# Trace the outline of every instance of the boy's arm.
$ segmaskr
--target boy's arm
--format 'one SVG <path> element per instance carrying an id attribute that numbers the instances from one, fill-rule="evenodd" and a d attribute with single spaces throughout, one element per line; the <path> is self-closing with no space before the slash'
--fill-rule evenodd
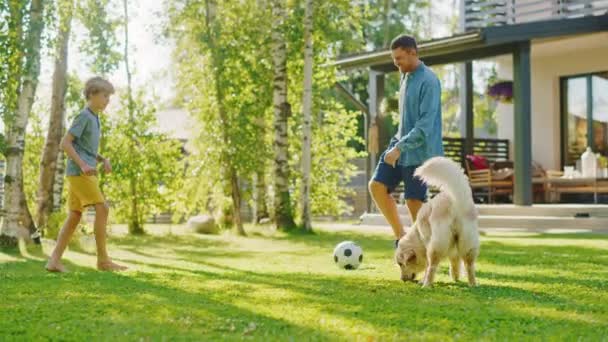
<path id="1" fill-rule="evenodd" d="M 112 172 L 112 168 L 110 162 L 110 160 L 99 154 L 97 154 L 96 158 L 97 162 L 103 163 L 105 173 L 110 173 Z"/>
<path id="2" fill-rule="evenodd" d="M 80 167 L 84 174 L 88 175 L 92 175 L 96 173 L 95 169 L 82 160 L 75 150 L 73 144 L 74 136 L 68 132 L 62 140 L 61 145 L 63 149 L 70 158 Z"/>

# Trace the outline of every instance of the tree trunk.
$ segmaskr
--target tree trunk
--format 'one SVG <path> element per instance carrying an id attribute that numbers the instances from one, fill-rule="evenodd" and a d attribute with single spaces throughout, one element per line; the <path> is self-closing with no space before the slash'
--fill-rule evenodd
<path id="1" fill-rule="evenodd" d="M 65 130 L 65 96 L 67 88 L 68 47 L 71 27 L 73 4 L 73 0 L 66 0 L 59 5 L 60 16 L 55 59 L 55 64 L 52 83 L 52 94 L 51 111 L 46 141 L 42 156 L 39 180 L 37 215 L 37 226 L 42 230 L 46 228 L 49 216 L 55 205 L 54 195 L 55 197 L 54 184 L 56 178 L 57 162 L 62 162 L 64 158 L 60 158 L 60 142 Z"/>
<path id="2" fill-rule="evenodd" d="M 287 121 L 291 111 L 290 105 L 287 99 L 287 58 L 285 37 L 284 30 L 284 23 L 286 16 L 284 0 L 272 0 L 272 15 L 273 17 L 271 38 L 273 47 L 274 83 L 273 99 L 274 107 L 274 125 L 275 135 L 274 139 L 275 161 L 274 169 L 275 177 L 275 222 L 278 229 L 288 229 L 295 226 L 291 205 L 289 186 L 288 143 L 288 128 Z"/>
<path id="3" fill-rule="evenodd" d="M 123 5 L 125 21 L 124 22 L 125 27 L 124 50 L 124 60 L 127 79 L 128 108 L 129 118 L 132 122 L 134 119 L 133 114 L 134 110 L 134 106 L 132 94 L 132 75 L 130 70 L 129 59 L 129 54 L 128 50 L 129 44 L 129 28 L 128 23 L 129 19 L 128 12 L 128 4 L 127 0 L 123 0 Z"/>
<path id="4" fill-rule="evenodd" d="M 313 21 L 313 0 L 306 0 L 306 4 L 304 22 L 304 38 L 305 42 L 304 61 L 304 76 L 303 99 L 303 140 L 302 147 L 303 151 L 302 162 L 302 181 L 301 198 L 302 212 L 301 223 L 304 229 L 308 231 L 312 231 L 311 218 L 310 196 L 311 190 L 311 147 L 312 131 L 311 127 L 312 115 L 312 85 L 313 63 L 313 43 L 312 39 Z"/>
<path id="5" fill-rule="evenodd" d="M 269 218 L 270 216 L 267 203 L 266 163 L 264 161 L 262 166 L 258 169 L 253 176 L 253 213 L 252 222 L 256 224 L 260 223 L 262 219 Z M 264 132 L 260 135 L 266 136 L 267 128 L 266 122 L 262 117 L 257 124 L 261 132 Z M 267 0 L 257 0 L 258 8 L 267 13 L 268 6 Z"/>
<path id="6" fill-rule="evenodd" d="M 254 203 L 253 214 L 253 223 L 260 223 L 261 220 L 269 217 L 268 209 L 266 202 L 266 190 L 265 173 L 263 169 L 258 171 L 254 174 L 253 205 Z"/>
<path id="7" fill-rule="evenodd" d="M 427 30 L 426 35 L 427 35 L 426 39 L 428 40 L 432 39 L 432 32 L 433 26 L 432 28 L 433 22 L 432 3 L 432 1 L 429 1 L 427 5 L 428 7 L 428 22 L 426 26 Z"/>
<path id="8" fill-rule="evenodd" d="M 53 185 L 53 208 L 50 210 L 53 212 L 57 212 L 61 210 L 63 189 L 64 182 L 65 168 L 65 153 L 58 153 L 56 165 L 55 179 Z"/>
<path id="9" fill-rule="evenodd" d="M 234 212 L 233 214 L 234 224 L 235 230 L 238 235 L 245 236 L 246 234 L 244 230 L 242 221 L 241 212 L 241 194 L 236 171 L 233 167 L 230 172 L 231 186 L 231 195 L 233 203 L 233 208 Z"/>
<path id="10" fill-rule="evenodd" d="M 130 69 L 128 47 L 129 49 L 129 19 L 128 4 L 127 0 L 123 0 L 124 20 L 125 31 L 124 34 L 124 60 L 127 79 L 128 112 L 129 118 L 129 122 L 134 122 L 134 104 L 132 94 L 132 75 Z M 143 226 L 143 221 L 140 214 L 137 187 L 137 180 L 134 176 L 129 181 L 132 201 L 131 202 L 131 216 L 129 224 L 129 234 L 140 235 L 145 233 Z M 133 148 L 137 149 L 138 147 L 135 137 L 132 137 Z"/>
<path id="11" fill-rule="evenodd" d="M 228 177 L 230 181 L 230 195 L 232 199 L 233 215 L 233 226 L 237 234 L 244 236 L 246 235 L 242 222 L 240 207 L 240 200 L 241 196 L 238 181 L 238 173 L 232 161 L 233 160 L 228 150 L 228 145 L 230 144 L 228 119 L 224 103 L 224 96 L 223 89 L 221 85 L 223 77 L 223 70 L 224 68 L 222 60 L 217 55 L 218 51 L 216 46 L 215 35 L 215 30 L 216 4 L 214 0 L 207 0 L 206 3 L 207 16 L 206 14 L 207 38 L 207 43 L 211 52 L 211 62 L 213 66 L 215 88 L 218 112 L 222 129 L 222 136 L 224 147 L 221 158 L 221 162 L 229 172 Z"/>
<path id="12" fill-rule="evenodd" d="M 390 16 L 392 0 L 384 0 L 384 13 L 383 24 L 384 32 L 383 47 L 387 48 L 389 45 L 391 37 L 390 36 Z"/>
<path id="13" fill-rule="evenodd" d="M 6 150 L 5 203 L 6 214 L 1 234 L 11 238 L 14 243 L 17 238 L 29 239 L 29 233 L 35 232 L 35 226 L 28 208 L 23 189 L 23 179 L 22 164 L 25 147 L 25 137 L 26 129 L 37 86 L 40 69 L 40 56 L 41 36 L 44 25 L 42 0 L 32 0 L 29 12 L 29 26 L 27 35 L 23 45 L 26 59 L 23 71 L 21 87 L 17 102 L 17 111 L 6 127 Z"/>
<path id="14" fill-rule="evenodd" d="M 130 234 L 137 235 L 141 235 L 145 233 L 143 226 L 143 222 L 140 218 L 139 206 L 137 194 L 136 180 L 133 176 L 130 180 L 130 186 L 132 202 L 131 203 L 131 213 L 128 228 Z"/>

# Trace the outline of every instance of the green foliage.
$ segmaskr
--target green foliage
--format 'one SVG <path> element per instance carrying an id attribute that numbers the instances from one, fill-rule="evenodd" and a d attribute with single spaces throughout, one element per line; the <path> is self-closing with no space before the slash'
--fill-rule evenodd
<path id="1" fill-rule="evenodd" d="M 5 155 L 6 149 L 6 140 L 4 134 L 0 133 L 0 155 L 3 156 Z"/>
<path id="2" fill-rule="evenodd" d="M 364 13 L 364 18 L 362 31 L 369 48 L 374 50 L 388 46 L 393 38 L 400 34 L 408 33 L 418 39 L 423 38 L 425 33 L 425 22 L 427 18 L 421 13 L 431 5 L 428 0 L 367 0 L 360 3 Z M 386 10 L 386 3 L 389 3 L 388 12 Z M 357 50 L 361 50 L 360 46 Z"/>
<path id="3" fill-rule="evenodd" d="M 67 218 L 67 208 L 61 208 L 63 209 L 50 214 L 48 219 L 47 226 L 44 230 L 44 238 L 49 239 L 56 240 Z M 85 236 L 93 236 L 93 224 L 87 224 L 84 218 L 79 223 L 68 244 L 69 249 L 81 250 L 83 247 L 80 242 L 81 238 Z"/>
<path id="4" fill-rule="evenodd" d="M 45 50 L 51 52 L 56 44 L 56 38 L 57 27 L 62 25 L 59 21 L 59 16 L 65 14 L 66 6 L 68 0 L 54 0 L 56 1 L 43 0 L 44 5 L 42 14 L 43 18 L 43 30 L 41 34 L 41 48 L 43 51 L 40 56 L 42 57 Z"/>
<path id="5" fill-rule="evenodd" d="M 360 12 L 347 1 L 337 0 L 320 3 L 314 8 L 313 27 L 314 44 L 312 148 L 311 201 L 311 208 L 313 215 L 332 215 L 336 216 L 348 213 L 351 209 L 342 199 L 350 194 L 345 185 L 354 174 L 355 168 L 349 161 L 365 154 L 356 152 L 351 142 L 363 142 L 357 135 L 357 120 L 360 116 L 359 112 L 346 110 L 344 106 L 335 100 L 334 85 L 337 80 L 335 69 L 326 65 L 340 54 L 338 47 L 363 41 L 353 32 L 360 32 L 359 25 L 361 21 Z M 290 156 L 292 189 L 294 194 L 293 200 L 299 199 L 300 185 L 302 176 L 300 167 L 302 132 L 303 59 L 303 19 L 304 11 L 301 6 L 295 4 L 287 24 L 288 34 L 288 64 L 289 100 L 294 114 L 289 120 L 290 130 L 289 150 Z M 295 202 L 293 208 L 301 209 Z"/>
<path id="6" fill-rule="evenodd" d="M 176 1 L 168 8 L 172 21 L 167 30 L 177 41 L 176 55 L 180 98 L 198 123 L 198 135 L 195 142 L 196 150 L 190 158 L 191 169 L 186 180 L 189 200 L 179 202 L 181 211 L 214 210 L 225 211 L 229 200 L 225 190 L 225 169 L 233 164 L 240 178 L 245 201 L 250 198 L 254 171 L 261 169 L 266 171 L 268 180 L 273 180 L 272 121 L 272 69 L 270 7 L 259 7 L 256 1 L 218 1 L 216 17 L 222 20 L 217 20 L 209 33 L 204 23 L 205 7 L 203 2 Z M 358 26 L 362 19 L 361 11 L 345 0 L 335 0 L 315 3 L 313 99 L 313 144 L 312 209 L 315 214 L 338 215 L 349 211 L 342 198 L 347 193 L 343 186 L 354 172 L 348 161 L 360 155 L 351 147 L 353 141 L 360 143 L 361 139 L 356 138 L 358 113 L 347 110 L 334 100 L 333 86 L 336 81 L 335 70 L 324 66 L 344 50 L 363 43 Z M 301 105 L 303 74 L 303 8 L 300 3 L 288 2 L 288 17 L 285 27 L 288 44 L 288 92 L 293 115 L 289 118 L 289 144 L 292 200 L 297 200 L 299 191 L 302 120 Z M 228 125 L 223 127 L 219 114 L 216 81 L 222 92 Z M 211 64 L 213 57 L 222 62 L 217 67 L 223 76 L 218 78 Z M 221 162 L 224 155 L 228 156 L 230 163 Z M 230 143 L 224 144 L 224 133 Z M 210 38 L 215 40 L 210 46 Z"/>
<path id="7" fill-rule="evenodd" d="M 78 76 L 74 74 L 68 74 L 67 88 L 65 98 L 65 109 L 66 115 L 68 122 L 71 122 L 74 117 L 86 106 L 86 101 L 84 95 L 83 96 L 84 85 Z"/>
<path id="8" fill-rule="evenodd" d="M 130 120 L 127 108 L 128 99 L 126 95 L 121 97 L 121 110 L 109 122 L 106 133 L 107 146 L 103 153 L 112 160 L 113 173 L 108 175 L 104 187 L 105 193 L 112 205 L 113 215 L 122 222 L 128 222 L 131 232 L 142 229 L 146 218 L 153 214 L 158 214 L 168 211 L 173 200 L 176 192 L 181 190 L 179 186 L 183 175 L 183 164 L 180 160 L 182 156 L 181 151 L 182 146 L 181 142 L 169 139 L 165 134 L 159 133 L 154 130 L 157 124 L 155 107 L 143 99 L 143 95 L 140 91 L 136 96 L 133 103 L 134 120 Z"/>
<path id="9" fill-rule="evenodd" d="M 442 83 L 442 103 L 443 135 L 447 137 L 461 137 L 461 120 L 463 119 L 460 114 L 460 82 L 460 65 L 443 65 L 441 66 L 434 66 L 433 69 L 436 72 Z"/>
<path id="10" fill-rule="evenodd" d="M 58 210 L 60 211 L 52 212 L 49 216 L 47 226 L 44 232 L 44 238 L 56 240 L 61 229 L 63 225 L 67 218 L 67 210 Z"/>
<path id="11" fill-rule="evenodd" d="M 37 193 L 39 181 L 40 167 L 40 158 L 44 147 L 46 135 L 45 128 L 42 123 L 42 118 L 38 113 L 42 112 L 37 103 L 30 114 L 29 123 L 29 127 L 26 133 L 26 141 L 25 150 L 22 164 L 24 192 L 27 202 L 27 206 L 32 209 L 37 207 Z"/>
<path id="12" fill-rule="evenodd" d="M 87 40 L 81 42 L 80 48 L 89 59 L 87 63 L 89 67 L 95 74 L 106 75 L 116 70 L 123 55 L 116 49 L 119 45 L 118 39 L 116 35 L 116 30 L 121 24 L 122 18 L 112 15 L 109 11 L 110 5 L 117 5 L 111 0 L 84 0 L 77 2 L 76 10 L 77 16 L 84 26 L 88 31 Z"/>
<path id="13" fill-rule="evenodd" d="M 482 128 L 492 136 L 495 136 L 497 132 L 497 125 L 496 108 L 498 101 L 485 94 L 485 90 L 479 93 L 475 92 L 474 103 L 474 124 L 476 128 Z M 484 85 L 483 89 L 487 88 L 487 86 L 497 81 L 497 72 L 494 64 L 490 65 L 479 63 L 478 67 L 480 72 L 481 76 L 485 78 L 483 81 Z"/>
<path id="14" fill-rule="evenodd" d="M 490 98 L 481 94 L 476 94 L 474 101 L 474 122 L 475 128 L 480 128 L 484 129 L 487 133 L 491 135 L 495 135 L 497 131 L 497 127 L 496 108 L 497 101 Z"/>
<path id="15" fill-rule="evenodd" d="M 199 133 L 194 142 L 195 149 L 189 159 L 189 163 L 192 167 L 188 172 L 187 187 L 189 200 L 180 201 L 180 211 L 190 213 L 203 209 L 224 211 L 230 201 L 226 175 L 229 168 L 234 167 L 241 180 L 249 180 L 254 171 L 267 166 L 272 152 L 269 142 L 272 92 L 272 66 L 269 51 L 269 17 L 266 10 L 257 6 L 255 2 L 223 1 L 217 5 L 217 21 L 208 29 L 203 16 L 205 9 L 204 3 L 184 3 L 177 1 L 172 4 L 170 12 L 173 25 L 167 28 L 177 41 L 176 53 L 179 96 L 192 116 L 196 119 Z M 219 112 L 220 104 L 227 122 L 223 122 Z M 208 204 L 206 197 L 212 199 Z"/>
<path id="16" fill-rule="evenodd" d="M 363 141 L 356 136 L 356 121 L 359 113 L 345 110 L 338 102 L 329 100 L 325 105 L 327 109 L 323 112 L 322 122 L 315 127 L 312 145 L 312 165 L 319 166 L 312 169 L 311 208 L 313 215 L 330 215 L 337 216 L 350 213 L 352 209 L 343 199 L 353 193 L 345 186 L 356 172 L 356 167 L 350 161 L 363 155 L 347 144 L 351 141 L 355 140 Z M 296 191 L 298 195 L 301 188 L 297 186 Z M 301 179 L 297 178 L 298 185 Z"/>
<path id="17" fill-rule="evenodd" d="M 17 106 L 17 102 L 21 81 L 21 74 L 24 67 L 23 51 L 24 41 L 24 36 L 26 29 L 25 22 L 28 15 L 29 1 L 7 0 L 0 0 L 0 117 L 4 122 L 6 132 L 14 119 Z"/>
<path id="18" fill-rule="evenodd" d="M 352 33 L 344 32 L 332 38 L 337 42 L 347 41 L 334 44 L 342 47 L 336 55 L 346 55 L 365 51 L 382 49 L 388 46 L 393 38 L 400 34 L 409 34 L 420 39 L 425 38 L 427 16 L 425 11 L 431 3 L 426 0 L 365 0 L 355 5 L 349 1 L 350 11 L 357 14 L 352 19 L 340 23 L 340 27 Z M 342 81 L 360 101 L 365 104 L 368 100 L 368 70 L 354 69 L 346 71 L 341 71 Z M 399 86 L 399 78 L 387 73 L 385 84 L 384 93 L 388 100 L 396 103 Z M 357 136 L 364 137 L 364 119 L 359 116 Z M 341 99 L 348 110 L 359 110 L 339 96 L 333 95 Z M 360 151 L 365 151 L 365 145 L 350 143 Z M 388 137 L 382 137 L 384 141 L 379 142 L 382 149 L 384 143 L 388 144 Z M 382 125 L 391 126 L 387 119 L 383 119 Z M 397 128 L 396 123 L 390 131 L 394 132 Z M 399 122 L 394 119 L 393 123 Z M 352 36 L 357 38 L 352 40 Z"/>

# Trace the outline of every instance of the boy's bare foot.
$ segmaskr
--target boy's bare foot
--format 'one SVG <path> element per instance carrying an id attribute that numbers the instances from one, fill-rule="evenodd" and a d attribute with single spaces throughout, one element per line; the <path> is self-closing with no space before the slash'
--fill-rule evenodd
<path id="1" fill-rule="evenodd" d="M 50 272 L 65 273 L 67 272 L 67 269 L 59 262 L 53 262 L 49 260 L 46 265 L 45 268 L 46 270 Z"/>
<path id="2" fill-rule="evenodd" d="M 123 271 L 129 269 L 125 266 L 119 265 L 109 260 L 108 261 L 98 262 L 97 265 L 98 270 L 103 271 Z"/>

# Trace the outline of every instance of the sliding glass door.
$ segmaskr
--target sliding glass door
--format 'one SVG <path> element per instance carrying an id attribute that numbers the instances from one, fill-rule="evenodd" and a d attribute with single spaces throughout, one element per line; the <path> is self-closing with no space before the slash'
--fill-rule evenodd
<path id="1" fill-rule="evenodd" d="M 562 116 L 562 165 L 574 165 L 588 146 L 592 147 L 593 151 L 608 156 L 608 72 L 607 72 L 561 78 Z"/>

